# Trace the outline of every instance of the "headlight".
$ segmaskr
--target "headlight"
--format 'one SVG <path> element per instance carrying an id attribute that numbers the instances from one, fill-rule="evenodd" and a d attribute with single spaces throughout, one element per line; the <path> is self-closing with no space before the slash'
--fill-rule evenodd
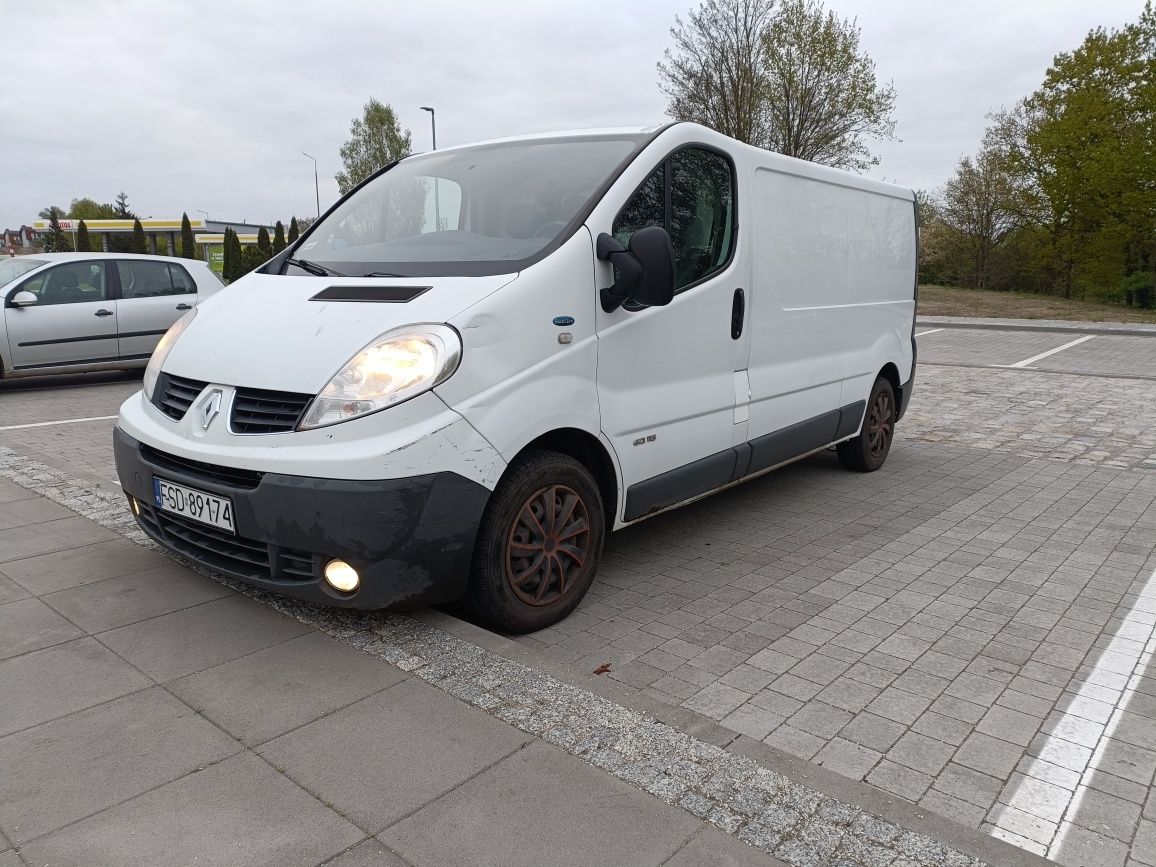
<path id="1" fill-rule="evenodd" d="M 339 370 L 311 404 L 298 429 L 305 430 L 331 425 L 379 411 L 430 390 L 448 379 L 457 368 L 462 352 L 461 342 L 457 332 L 447 326 L 433 324 L 410 326 L 384 334 L 362 350 Z"/>
<path id="2" fill-rule="evenodd" d="M 173 346 L 179 337 L 191 323 L 197 314 L 197 307 L 186 312 L 176 323 L 171 326 L 158 343 L 147 365 L 143 379 L 143 388 L 146 399 L 151 401 L 154 389 L 162 367 Z"/>

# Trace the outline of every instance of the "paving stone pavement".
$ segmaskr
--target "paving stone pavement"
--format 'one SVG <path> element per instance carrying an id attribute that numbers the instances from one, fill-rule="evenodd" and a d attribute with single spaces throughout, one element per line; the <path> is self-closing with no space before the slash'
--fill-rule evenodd
<path id="1" fill-rule="evenodd" d="M 604 568 L 587 601 L 566 622 L 518 642 L 544 661 L 587 673 L 609 663 L 608 678 L 644 697 L 693 710 L 729 729 L 934 812 L 1068 864 L 1151 865 L 1156 807 L 1151 788 L 1156 767 L 1156 675 L 1151 671 L 1156 522 L 1156 382 L 1052 373 L 924 365 L 887 468 L 867 477 L 844 472 L 827 453 L 610 537 Z M 107 478 L 113 474 L 104 431 L 61 430 L 52 447 Z M 91 506 L 110 520 L 125 517 L 118 501 Z M 920 345 L 932 358 L 934 334 Z"/>
<path id="2" fill-rule="evenodd" d="M 208 863 L 318 864 L 336 853 L 352 862 L 374 847 L 368 863 L 591 864 L 590 839 L 597 839 L 599 864 L 776 864 L 753 856 L 758 849 L 796 867 L 980 867 L 984 864 L 1033 864 L 1022 853 L 971 839 L 972 848 L 996 854 L 988 861 L 800 783 L 738 754 L 406 616 L 319 608 L 181 570 L 207 596 L 196 602 L 182 596 L 161 613 L 131 592 L 121 597 L 142 619 L 119 626 L 99 618 L 86 630 L 63 615 L 69 599 L 92 586 L 74 574 L 65 555 L 79 545 L 121 545 L 89 558 L 106 583 L 128 579 L 139 593 L 141 570 L 168 561 L 119 507 L 119 496 L 0 448 L 0 501 L 27 512 L 32 489 L 86 517 L 47 516 L 0 534 L 1 616 L 19 606 L 44 608 L 31 644 L 2 632 L 17 654 L 0 664 L 0 723 L 0 780 L 0 822 L 0 830 L 26 863 L 188 863 L 195 853 Z M 166 597 L 171 575 L 158 578 L 153 588 Z M 154 560 L 132 564 L 134 545 Z M 86 535 L 61 523 L 86 520 Z M 345 647 L 365 653 L 331 661 Z M 525 817 L 536 810 L 542 814 L 527 831 Z M 64 689 L 42 688 L 65 677 Z M 393 664 L 373 669 L 371 658 Z M 34 527 L 35 543 L 21 542 Z M 115 755 L 128 748 L 133 762 Z"/>

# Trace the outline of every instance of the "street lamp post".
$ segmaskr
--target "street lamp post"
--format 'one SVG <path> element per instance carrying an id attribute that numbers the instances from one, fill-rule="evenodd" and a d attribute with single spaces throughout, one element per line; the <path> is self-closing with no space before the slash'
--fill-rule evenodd
<path id="1" fill-rule="evenodd" d="M 420 109 L 430 113 L 431 123 L 432 150 L 436 152 L 436 116 L 435 109 L 430 106 L 421 106 Z M 438 179 L 435 175 L 435 231 L 441 231 L 440 216 L 440 192 L 438 186 Z"/>
<path id="2" fill-rule="evenodd" d="M 421 106 L 420 109 L 430 113 L 431 119 L 432 150 L 436 150 L 436 117 L 435 108 L 428 106 Z"/>
<path id="3" fill-rule="evenodd" d="M 314 161 L 315 189 L 315 195 L 317 216 L 318 220 L 320 216 L 319 195 L 319 189 L 317 163 L 316 158 L 302 150 L 302 154 Z"/>

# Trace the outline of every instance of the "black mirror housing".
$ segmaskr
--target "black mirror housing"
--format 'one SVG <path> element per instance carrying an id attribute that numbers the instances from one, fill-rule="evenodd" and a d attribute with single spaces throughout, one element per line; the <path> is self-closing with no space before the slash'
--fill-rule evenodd
<path id="1" fill-rule="evenodd" d="M 640 229 L 632 234 L 628 249 L 610 235 L 603 233 L 598 236 L 596 250 L 597 256 L 612 263 L 616 270 L 616 280 L 614 286 L 601 290 L 601 302 L 605 312 L 611 312 L 627 301 L 642 307 L 663 306 L 670 303 L 674 295 L 676 275 L 673 247 L 668 233 L 663 227 L 651 226 Z"/>

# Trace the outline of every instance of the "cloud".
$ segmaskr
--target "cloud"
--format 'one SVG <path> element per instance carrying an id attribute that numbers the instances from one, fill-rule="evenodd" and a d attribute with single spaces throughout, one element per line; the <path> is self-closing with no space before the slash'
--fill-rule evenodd
<path id="1" fill-rule="evenodd" d="M 313 212 L 312 163 L 299 153 L 304 149 L 320 159 L 322 207 L 337 197 L 338 149 L 347 136 L 349 123 L 371 94 L 394 105 L 419 150 L 429 149 L 429 118 L 417 106 L 436 106 L 439 145 L 551 129 L 650 124 L 664 121 L 665 99 L 657 88 L 655 66 L 668 42 L 674 16 L 690 9 L 690 2 L 453 2 L 233 3 L 156 3 L 143 0 L 87 0 L 83 3 L 7 4 L 0 29 L 0 52 L 8 72 L 0 97 L 0 227 L 27 222 L 43 207 L 83 195 L 109 202 L 123 188 L 137 212 L 158 217 L 205 209 L 215 218 L 270 221 Z M 857 18 L 880 77 L 896 83 L 900 141 L 878 145 L 883 161 L 876 174 L 915 187 L 938 187 L 961 155 L 976 148 L 988 111 L 1010 104 L 1038 85 L 1053 54 L 1076 47 L 1091 26 L 1120 24 L 1139 14 L 1136 2 L 1058 2 L 915 4 L 898 0 L 830 0 L 837 13 Z"/>

